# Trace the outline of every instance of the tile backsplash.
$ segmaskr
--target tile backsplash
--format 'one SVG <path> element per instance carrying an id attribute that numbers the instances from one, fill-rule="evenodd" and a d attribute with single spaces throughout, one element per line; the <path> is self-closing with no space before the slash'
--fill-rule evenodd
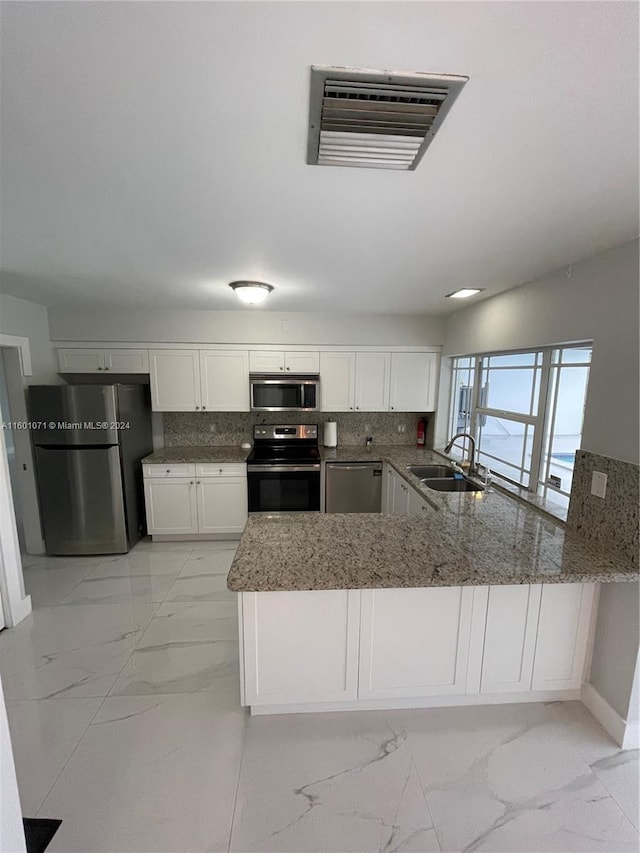
<path id="1" fill-rule="evenodd" d="M 571 497 L 567 520 L 567 525 L 585 538 L 604 545 L 637 566 L 639 561 L 640 525 L 640 481 L 638 465 L 582 450 L 578 450 L 576 456 Z M 607 488 L 604 500 L 591 494 L 592 475 L 595 470 L 607 474 Z"/>
<path id="2" fill-rule="evenodd" d="M 426 446 L 433 447 L 433 414 L 373 412 L 365 413 L 289 412 L 271 413 L 202 413 L 163 413 L 165 447 L 186 446 L 205 446 L 236 445 L 252 440 L 252 426 L 258 423 L 319 423 L 319 442 L 323 439 L 322 424 L 330 419 L 337 421 L 338 445 L 364 445 L 366 436 L 373 436 L 373 444 L 406 446 L 416 444 L 417 423 L 422 416 L 427 420 Z M 398 427 L 404 427 L 405 432 L 399 432 Z"/>

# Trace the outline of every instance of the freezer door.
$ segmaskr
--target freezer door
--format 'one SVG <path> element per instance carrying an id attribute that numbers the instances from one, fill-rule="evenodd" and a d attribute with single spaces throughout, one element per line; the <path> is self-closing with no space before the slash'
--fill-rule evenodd
<path id="1" fill-rule="evenodd" d="M 354 463 L 350 464 L 332 463 L 326 463 L 326 513 L 379 513 L 381 509 L 382 479 L 382 466 L 378 463 Z"/>
<path id="2" fill-rule="evenodd" d="M 118 448 L 56 448 L 36 447 L 36 457 L 41 514 L 47 555 L 126 553 L 128 549 L 122 483 Z"/>
<path id="3" fill-rule="evenodd" d="M 112 445 L 118 443 L 117 414 L 115 390 L 113 385 L 49 385 L 45 386 L 30 386 L 29 391 L 29 416 L 31 423 L 37 425 L 31 429 L 34 445 Z"/>

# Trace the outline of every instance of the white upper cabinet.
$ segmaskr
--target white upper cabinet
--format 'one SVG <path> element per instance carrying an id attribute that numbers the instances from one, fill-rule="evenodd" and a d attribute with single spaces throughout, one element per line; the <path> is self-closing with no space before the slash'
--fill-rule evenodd
<path id="1" fill-rule="evenodd" d="M 354 352 L 322 352 L 320 356 L 320 376 L 321 410 L 330 412 L 353 411 L 355 404 L 355 377 L 356 357 Z"/>
<path id="2" fill-rule="evenodd" d="M 394 411 L 417 412 L 434 411 L 436 406 L 437 355 L 433 353 L 418 352 L 414 353 L 395 353 L 391 354 L 390 399 L 390 409 Z"/>
<path id="3" fill-rule="evenodd" d="M 244 351 L 210 350 L 151 350 L 149 356 L 152 408 L 157 411 L 249 411 L 248 353 Z"/>
<path id="4" fill-rule="evenodd" d="M 201 402 L 199 352 L 195 350 L 150 350 L 149 357 L 152 409 L 156 411 L 193 411 L 200 410 Z"/>
<path id="5" fill-rule="evenodd" d="M 58 360 L 60 372 L 78 373 L 91 373 L 101 371 L 110 371 L 116 373 L 149 373 L 148 353 L 147 349 L 86 349 L 70 348 L 68 349 L 58 349 Z"/>
<path id="6" fill-rule="evenodd" d="M 249 359 L 247 351 L 200 351 L 200 370 L 202 410 L 209 411 L 249 411 Z"/>
<path id="7" fill-rule="evenodd" d="M 358 352 L 356 356 L 355 381 L 355 410 L 371 412 L 388 411 L 389 407 L 390 377 L 391 354 L 382 352 Z"/>
<path id="8" fill-rule="evenodd" d="M 249 367 L 251 373 L 275 373 L 318 374 L 320 370 L 320 352 L 286 351 L 250 351 L 249 356 Z"/>
<path id="9" fill-rule="evenodd" d="M 251 351 L 249 354 L 249 368 L 251 373 L 279 373 L 284 372 L 285 363 L 284 362 L 284 352 L 270 351 Z"/>
<path id="10" fill-rule="evenodd" d="M 289 372 L 297 374 L 319 374 L 320 368 L 320 352 L 312 352 L 292 351 L 284 353 L 285 367 L 285 372 Z"/>

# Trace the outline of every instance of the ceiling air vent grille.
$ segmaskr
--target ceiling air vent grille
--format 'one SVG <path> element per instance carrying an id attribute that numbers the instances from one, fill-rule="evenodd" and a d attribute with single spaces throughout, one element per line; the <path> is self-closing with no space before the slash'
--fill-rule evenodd
<path id="1" fill-rule="evenodd" d="M 430 143 L 455 99 L 468 78 L 425 74 L 401 74 L 312 66 L 309 135 L 307 159 L 308 164 L 408 170 L 414 169 Z"/>

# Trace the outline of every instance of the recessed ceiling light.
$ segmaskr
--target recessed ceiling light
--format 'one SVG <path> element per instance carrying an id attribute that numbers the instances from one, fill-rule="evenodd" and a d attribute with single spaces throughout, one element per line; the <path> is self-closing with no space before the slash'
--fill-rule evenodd
<path id="1" fill-rule="evenodd" d="M 445 299 L 446 298 L 467 298 L 476 295 L 484 290 L 484 288 L 479 288 L 475 289 L 469 288 L 464 288 L 446 295 Z"/>
<path id="2" fill-rule="evenodd" d="M 265 301 L 268 296 L 273 290 L 273 286 L 262 282 L 252 281 L 236 281 L 229 284 L 229 285 L 241 301 L 247 304 L 259 304 Z"/>

